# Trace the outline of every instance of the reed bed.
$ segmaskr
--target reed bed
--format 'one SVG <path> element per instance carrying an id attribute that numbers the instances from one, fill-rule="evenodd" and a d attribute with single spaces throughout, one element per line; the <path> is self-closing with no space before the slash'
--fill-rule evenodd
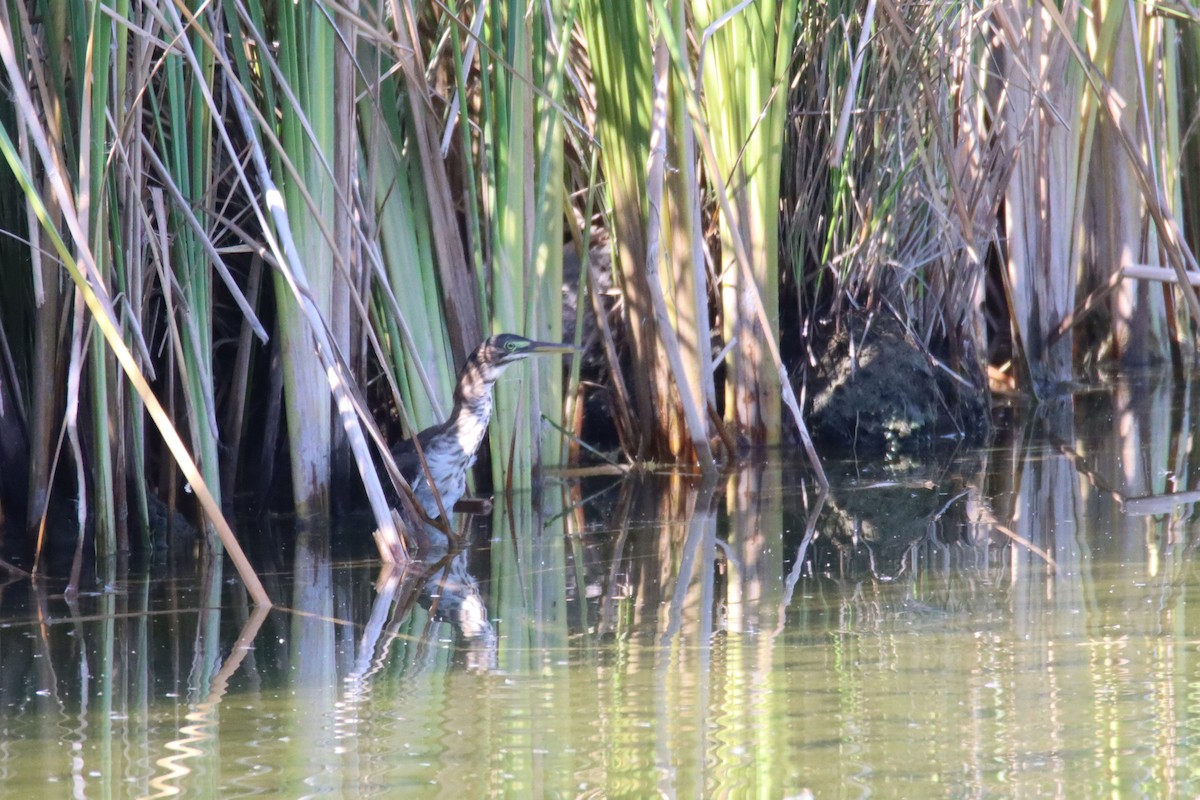
<path id="1" fill-rule="evenodd" d="M 203 511 L 208 544 L 237 549 L 221 509 L 289 507 L 306 516 L 369 506 L 387 559 L 407 555 L 385 495 L 392 478 L 377 468 L 383 443 L 446 419 L 457 368 L 485 333 L 507 331 L 558 341 L 569 335 L 591 347 L 585 368 L 530 367 L 499 385 L 483 481 L 502 488 L 536 485 L 544 466 L 599 449 L 581 431 L 611 428 L 608 461 L 713 472 L 754 447 L 802 440 L 823 482 L 798 399 L 822 342 L 850 316 L 892 315 L 937 366 L 977 393 L 993 382 L 1041 397 L 1106 357 L 1137 363 L 1191 358 L 1200 305 L 1187 274 L 1198 270 L 1193 252 L 1197 51 L 1188 10 L 1136 2 L 902 6 L 890 0 L 788 2 L 342 0 L 176 2 L 11 0 L 0 6 L 0 47 L 8 90 L 0 100 L 0 226 L 0 368 L 0 526 L 23 559 L 90 546 L 103 555 L 152 546 L 177 511 Z M 564 285 L 578 290 L 564 322 Z M 1124 278 L 1134 267 L 1166 281 Z"/>

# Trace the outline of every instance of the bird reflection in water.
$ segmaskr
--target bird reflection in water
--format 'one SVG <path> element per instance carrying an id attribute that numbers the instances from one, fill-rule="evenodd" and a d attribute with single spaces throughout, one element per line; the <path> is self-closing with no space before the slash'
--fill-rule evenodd
<path id="1" fill-rule="evenodd" d="M 350 697 L 369 692 L 370 679 L 387 665 L 397 642 L 413 643 L 402 631 L 418 605 L 429 613 L 427 621 L 420 629 L 410 655 L 401 657 L 418 673 L 438 670 L 437 654 L 446 639 L 452 639 L 455 651 L 451 664 L 474 671 L 486 671 L 495 668 L 497 638 L 476 580 L 469 570 L 469 550 L 451 548 L 452 542 L 439 530 L 428 523 L 425 527 L 426 550 L 424 563 L 410 565 L 406 568 L 385 564 L 376 583 L 377 593 L 359 643 L 355 668 L 346 680 Z M 450 626 L 452 636 L 443 636 L 446 624 Z M 469 523 L 469 516 L 464 514 L 461 523 Z"/>
<path id="2" fill-rule="evenodd" d="M 429 611 L 429 621 L 424 638 L 426 643 L 436 641 L 439 627 L 443 624 L 452 625 L 464 666 L 469 671 L 489 671 L 495 669 L 497 637 L 475 578 L 468 570 L 469 551 L 464 549 L 446 557 L 440 562 L 440 568 L 426 580 L 417 602 Z"/>

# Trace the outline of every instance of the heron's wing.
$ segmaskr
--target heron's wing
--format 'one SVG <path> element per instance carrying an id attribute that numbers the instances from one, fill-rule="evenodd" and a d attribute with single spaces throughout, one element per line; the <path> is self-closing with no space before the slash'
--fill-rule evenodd
<path id="1" fill-rule="evenodd" d="M 412 439 L 402 439 L 391 444 L 389 449 L 403 477 L 411 485 L 421 473 L 420 459 Z M 489 499 L 463 497 L 455 505 L 453 511 L 472 514 L 487 514 L 491 512 L 493 502 Z M 435 446 L 435 439 L 448 425 L 442 424 L 422 431 L 418 436 L 427 459 L 429 455 L 429 448 Z"/>
<path id="2" fill-rule="evenodd" d="M 410 484 L 414 480 L 420 469 L 420 461 L 415 447 L 411 439 L 403 439 L 392 443 L 389 449 L 394 460 L 401 474 Z"/>
<path id="3" fill-rule="evenodd" d="M 420 473 L 421 469 L 420 458 L 412 439 L 400 439 L 390 445 L 389 449 L 402 475 L 411 485 Z M 439 425 L 427 429 L 417 434 L 423 449 L 428 457 L 428 450 L 434 438 L 444 426 Z"/>

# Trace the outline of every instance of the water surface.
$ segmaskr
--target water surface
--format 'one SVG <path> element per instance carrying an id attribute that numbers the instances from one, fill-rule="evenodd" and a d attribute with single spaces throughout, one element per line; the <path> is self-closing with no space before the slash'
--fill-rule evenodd
<path id="1" fill-rule="evenodd" d="M 365 524 L 301 530 L 295 545 L 277 545 L 283 523 L 239 525 L 277 609 L 255 614 L 231 569 L 207 568 L 180 552 L 143 567 L 97 564 L 84 594 L 68 603 L 61 581 L 12 581 L 0 588 L 0 782 L 4 796 L 87 797 L 765 797 L 1191 797 L 1200 794 L 1200 624 L 1197 570 L 1195 389 L 1147 378 L 1075 395 L 1033 412 L 1002 412 L 996 446 L 943 453 L 937 459 L 830 463 L 836 490 L 821 499 L 803 465 L 779 460 L 708 483 L 677 475 L 549 481 L 539 497 L 520 495 L 470 524 L 472 548 L 438 569 L 388 573 L 373 559 Z"/>

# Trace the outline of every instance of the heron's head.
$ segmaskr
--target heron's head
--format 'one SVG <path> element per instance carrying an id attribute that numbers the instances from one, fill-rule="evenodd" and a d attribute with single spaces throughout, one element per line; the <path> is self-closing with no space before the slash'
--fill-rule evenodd
<path id="1" fill-rule="evenodd" d="M 515 334 L 499 334 L 490 337 L 483 342 L 470 357 L 469 361 L 481 374 L 485 380 L 494 381 L 507 366 L 532 356 L 572 353 L 577 349 L 572 345 L 531 340 Z"/>

